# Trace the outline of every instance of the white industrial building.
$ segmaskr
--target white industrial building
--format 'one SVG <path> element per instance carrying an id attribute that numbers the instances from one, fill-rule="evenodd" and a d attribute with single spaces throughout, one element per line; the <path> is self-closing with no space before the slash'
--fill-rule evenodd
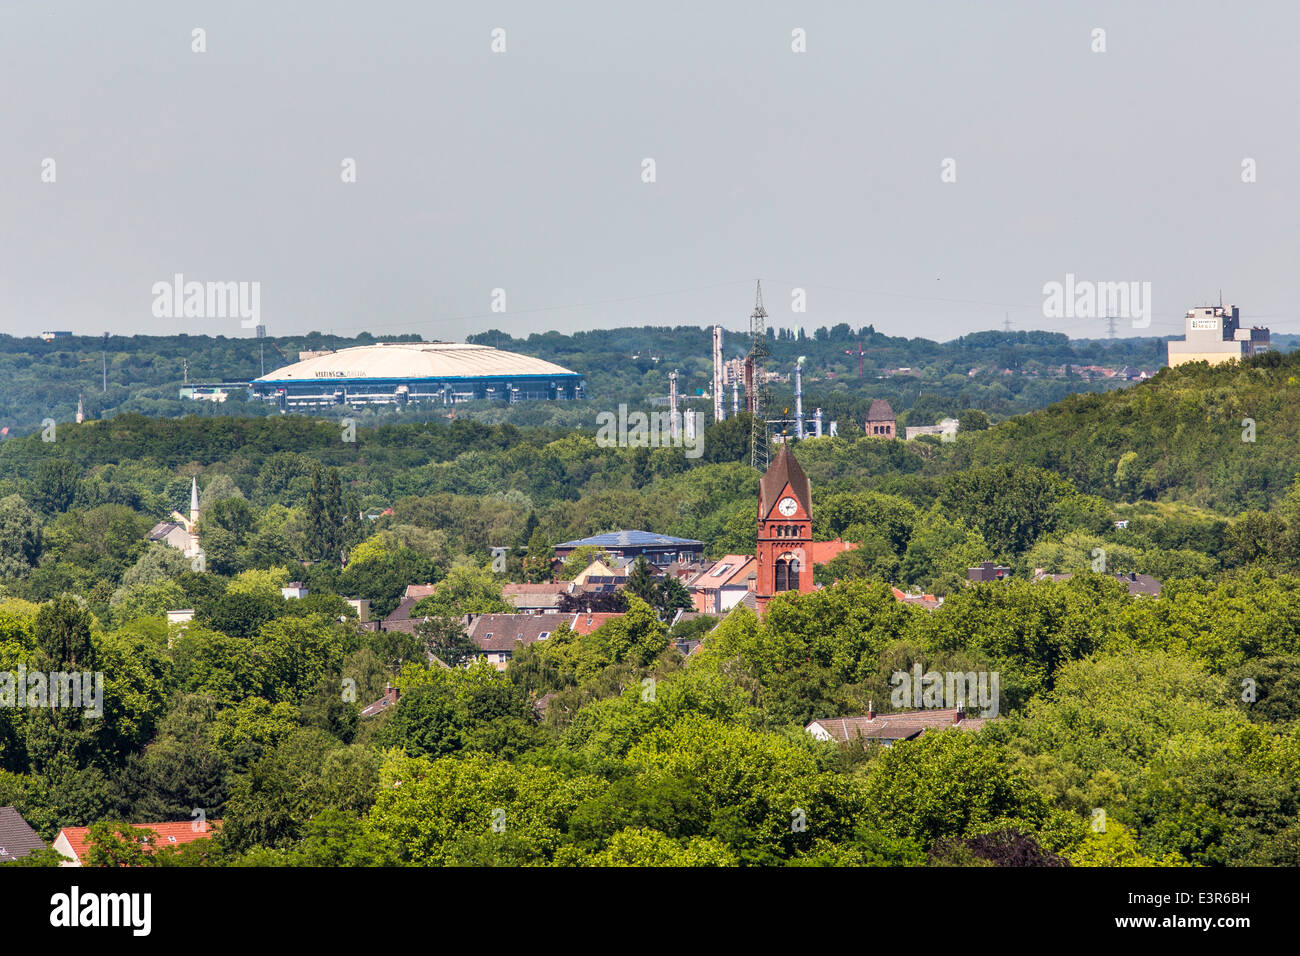
<path id="1" fill-rule="evenodd" d="M 1186 312 L 1185 340 L 1167 342 L 1169 367 L 1191 362 L 1205 361 L 1213 365 L 1231 360 L 1238 361 L 1247 357 L 1270 349 L 1270 334 L 1268 328 L 1254 327 L 1247 329 L 1240 326 L 1239 309 L 1234 305 L 1225 306 L 1201 306 Z"/>
<path id="2" fill-rule="evenodd" d="M 249 386 L 251 397 L 279 403 L 280 409 L 342 404 L 353 405 L 453 404 L 473 400 L 521 401 L 578 399 L 583 397 L 582 375 L 544 360 L 474 344 L 439 342 L 395 342 L 354 347 L 332 352 L 320 353 L 255 379 Z"/>

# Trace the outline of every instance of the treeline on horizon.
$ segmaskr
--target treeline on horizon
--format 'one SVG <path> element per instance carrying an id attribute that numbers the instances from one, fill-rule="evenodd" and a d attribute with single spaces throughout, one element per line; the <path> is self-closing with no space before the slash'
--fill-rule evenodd
<path id="1" fill-rule="evenodd" d="M 800 355 L 804 357 L 805 410 L 823 407 L 825 420 L 860 424 L 872 399 L 885 397 L 908 424 L 930 424 L 968 409 L 979 409 L 996 420 L 1045 406 L 1075 392 L 1105 391 L 1120 384 L 1112 380 L 1086 381 L 1076 375 L 1051 377 L 1064 365 L 1158 368 L 1165 358 L 1164 339 L 1071 340 L 1061 332 L 977 332 L 945 343 L 887 336 L 868 326 L 855 330 L 844 324 L 812 331 L 777 329 L 769 336 L 769 369 L 789 376 Z M 382 341 L 418 340 L 418 335 L 341 337 L 314 332 L 309 335 L 260 339 L 197 335 L 108 337 L 76 336 L 46 342 L 37 337 L 0 336 L 0 423 L 16 435 L 33 431 L 46 419 L 72 421 L 80 395 L 91 418 L 106 418 L 133 412 L 154 417 L 276 416 L 276 408 L 237 392 L 223 405 L 178 398 L 187 367 L 189 383 L 246 381 L 268 372 L 295 361 L 300 350 L 339 349 Z M 704 413 L 710 404 L 695 394 L 711 387 L 711 331 L 700 327 L 643 327 L 562 334 L 548 331 L 517 339 L 495 330 L 470 335 L 467 340 L 553 361 L 585 375 L 588 398 L 582 402 L 505 405 L 479 402 L 456 407 L 456 415 L 492 422 L 593 428 L 596 414 L 624 403 L 641 407 L 668 394 L 668 371 L 679 369 L 682 398 Z M 447 409 L 433 408 L 336 410 L 368 421 L 442 419 Z M 727 358 L 743 357 L 749 348 L 748 332 L 732 331 L 725 336 Z M 773 383 L 774 407 L 793 409 L 793 382 Z M 880 377 L 886 369 L 913 368 L 920 376 Z M 1004 370 L 1041 372 L 1040 377 L 1003 374 Z M 103 391 L 101 362 L 107 359 L 108 389 Z M 858 348 L 862 349 L 863 377 L 858 376 Z"/>

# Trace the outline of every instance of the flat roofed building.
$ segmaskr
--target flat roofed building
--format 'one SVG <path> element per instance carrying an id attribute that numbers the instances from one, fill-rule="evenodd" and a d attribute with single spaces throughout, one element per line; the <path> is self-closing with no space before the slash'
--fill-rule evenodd
<path id="1" fill-rule="evenodd" d="M 631 560 L 643 555 L 651 565 L 666 566 L 680 560 L 698 561 L 702 558 L 704 546 L 702 541 L 687 539 L 635 530 L 627 530 L 593 536 L 557 544 L 554 549 L 556 559 L 561 561 L 579 547 L 594 547 L 615 557 Z"/>
<path id="2" fill-rule="evenodd" d="M 263 375 L 249 383 L 250 397 L 280 404 L 281 409 L 347 404 L 352 406 L 424 404 L 447 405 L 474 400 L 519 401 L 580 399 L 584 396 L 582 375 L 541 359 L 468 343 L 434 342 L 390 342 L 349 348 L 314 356 Z"/>
<path id="3" fill-rule="evenodd" d="M 1185 318 L 1185 337 L 1183 341 L 1170 341 L 1167 345 L 1169 367 L 1175 367 L 1183 363 L 1203 361 L 1213 365 L 1229 361 L 1236 361 L 1270 349 L 1270 334 L 1268 329 L 1260 327 L 1242 328 L 1240 324 L 1240 311 L 1235 305 L 1195 307 L 1187 312 Z"/>
<path id="4" fill-rule="evenodd" d="M 954 441 L 959 428 L 959 420 L 954 418 L 943 418 L 937 425 L 923 426 L 909 426 L 905 428 L 905 440 L 912 440 L 921 435 L 937 435 Z"/>

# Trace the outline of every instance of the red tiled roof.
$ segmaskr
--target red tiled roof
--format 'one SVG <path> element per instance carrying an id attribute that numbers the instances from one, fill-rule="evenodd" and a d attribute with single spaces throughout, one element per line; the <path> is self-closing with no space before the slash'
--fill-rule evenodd
<path id="1" fill-rule="evenodd" d="M 567 588 L 567 583 L 526 583 L 507 583 L 502 586 L 502 594 L 540 594 L 563 593 Z"/>
<path id="2" fill-rule="evenodd" d="M 891 590 L 895 599 L 900 602 L 921 606 L 931 611 L 942 605 L 942 600 L 929 593 L 918 595 L 908 594 L 891 585 Z"/>
<path id="3" fill-rule="evenodd" d="M 502 599 L 520 609 L 529 608 L 558 608 L 565 595 L 569 593 L 570 585 L 566 583 L 558 584 L 551 583 L 537 584 L 530 583 L 514 584 L 507 583 L 502 589 Z"/>
<path id="4" fill-rule="evenodd" d="M 832 541 L 820 542 L 809 542 L 811 560 L 814 565 L 827 563 L 835 557 L 844 552 L 855 549 L 860 546 L 855 542 L 848 542 L 838 538 Z"/>
<path id="5" fill-rule="evenodd" d="M 157 835 L 153 845 L 155 849 L 168 846 L 178 846 L 213 836 L 221 821 L 217 820 L 204 823 L 193 821 L 162 823 L 130 824 L 132 828 L 153 830 Z M 84 862 L 87 854 L 89 827 L 64 827 L 59 834 L 66 838 L 78 861 Z M 196 831 L 196 825 L 203 828 Z"/>
<path id="6" fill-rule="evenodd" d="M 577 635 L 585 635 L 592 632 L 611 619 L 622 617 L 624 612 L 595 612 L 591 613 L 579 613 L 571 623 L 571 628 Z"/>
<path id="7" fill-rule="evenodd" d="M 726 555 L 704 569 L 687 583 L 689 589 L 714 589 L 728 586 L 743 585 L 747 577 L 756 574 L 756 558 L 751 555 Z M 719 575 L 714 574 L 725 565 L 727 569 Z"/>

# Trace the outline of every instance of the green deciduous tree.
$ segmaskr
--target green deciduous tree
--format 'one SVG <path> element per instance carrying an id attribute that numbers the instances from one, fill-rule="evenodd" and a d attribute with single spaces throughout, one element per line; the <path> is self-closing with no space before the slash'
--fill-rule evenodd
<path id="1" fill-rule="evenodd" d="M 12 494 L 0 499 L 0 577 L 12 577 L 25 573 L 35 565 L 41 553 L 42 527 L 40 519 L 19 495 Z"/>

